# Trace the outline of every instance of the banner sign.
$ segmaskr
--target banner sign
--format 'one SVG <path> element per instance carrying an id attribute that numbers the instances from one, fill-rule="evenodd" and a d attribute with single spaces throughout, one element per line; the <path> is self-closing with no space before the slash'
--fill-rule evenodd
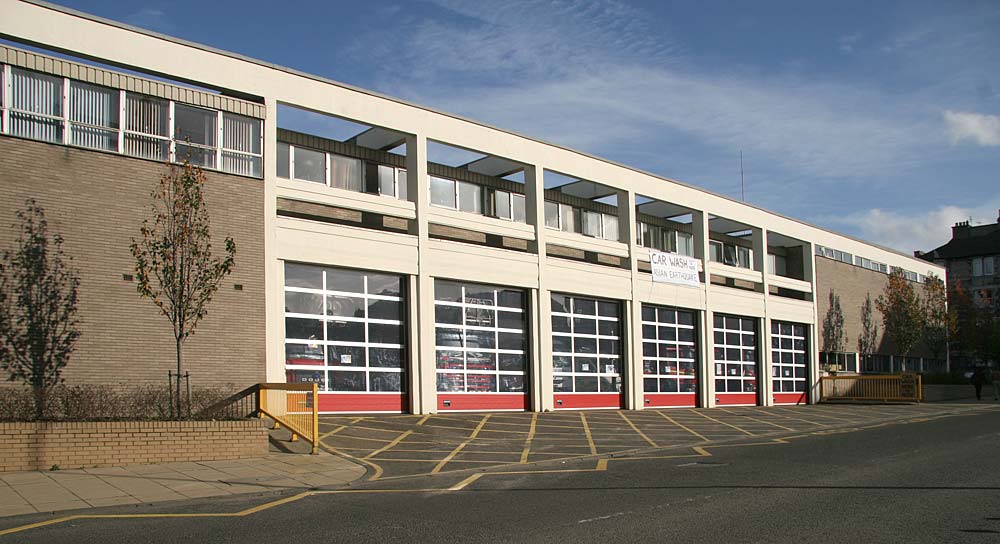
<path id="1" fill-rule="evenodd" d="M 700 261 L 692 257 L 673 253 L 666 253 L 650 249 L 649 253 L 652 272 L 653 281 L 659 283 L 668 283 L 696 287 L 700 287 L 699 270 Z"/>

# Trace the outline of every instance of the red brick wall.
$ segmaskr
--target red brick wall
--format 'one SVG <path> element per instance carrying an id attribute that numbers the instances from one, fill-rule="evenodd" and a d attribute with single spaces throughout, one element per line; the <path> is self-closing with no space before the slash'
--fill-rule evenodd
<path id="1" fill-rule="evenodd" d="M 162 163 L 0 135 L 0 249 L 12 248 L 16 239 L 15 214 L 30 197 L 44 208 L 52 231 L 64 236 L 64 249 L 80 273 L 79 316 L 82 335 L 64 373 L 66 383 L 166 383 L 167 370 L 174 368 L 174 348 L 170 323 L 149 300 L 138 297 L 135 282 L 123 281 L 123 274 L 134 274 L 134 261 L 128 248 L 132 238 L 137 236 L 142 220 L 149 217 L 150 193 L 168 168 Z M 194 386 L 222 383 L 242 387 L 265 379 L 263 228 L 263 180 L 206 171 L 205 199 L 210 216 L 214 250 L 220 255 L 226 235 L 234 237 L 237 246 L 236 266 L 208 307 L 208 314 L 187 342 L 184 353 Z"/>
<path id="2" fill-rule="evenodd" d="M 49 470 L 55 465 L 62 469 L 189 461 L 225 460 L 260 457 L 268 454 L 268 431 L 261 420 L 233 421 L 121 422 L 44 422 L 0 423 L 0 471 Z"/>

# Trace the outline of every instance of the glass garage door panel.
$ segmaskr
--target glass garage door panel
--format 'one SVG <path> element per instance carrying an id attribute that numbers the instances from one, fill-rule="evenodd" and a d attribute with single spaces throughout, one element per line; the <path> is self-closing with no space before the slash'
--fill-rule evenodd
<path id="1" fill-rule="evenodd" d="M 714 341 L 715 389 L 716 393 L 756 393 L 758 378 L 757 319 L 752 318 L 715 314 L 713 327 Z"/>
<path id="2" fill-rule="evenodd" d="M 621 336 L 620 305 L 616 302 L 552 293 L 551 304 L 554 393 L 621 393 Z"/>
<path id="3" fill-rule="evenodd" d="M 285 326 L 286 378 L 289 383 L 316 382 L 322 392 L 404 392 L 406 382 L 404 370 L 405 354 L 405 323 L 402 278 L 395 275 L 294 263 L 285 263 Z"/>
<path id="4" fill-rule="evenodd" d="M 697 342 L 695 313 L 684 310 L 644 304 L 642 308 L 643 366 L 643 385 L 645 393 L 697 393 Z"/>
<path id="5" fill-rule="evenodd" d="M 807 357 L 808 349 L 806 337 L 807 329 L 805 325 L 787 322 L 772 321 L 771 326 L 772 379 L 773 393 L 777 396 L 784 393 L 799 394 L 806 392 L 807 382 Z"/>
<path id="6" fill-rule="evenodd" d="M 435 331 L 437 386 L 437 392 L 502 393 L 522 393 L 526 392 L 527 343 L 525 303 L 526 299 L 524 291 L 506 287 L 435 280 Z"/>

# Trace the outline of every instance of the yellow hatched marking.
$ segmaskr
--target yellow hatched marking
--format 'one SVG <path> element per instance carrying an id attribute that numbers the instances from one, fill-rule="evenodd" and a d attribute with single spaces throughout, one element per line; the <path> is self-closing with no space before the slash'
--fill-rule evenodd
<path id="1" fill-rule="evenodd" d="M 528 435 L 523 450 L 521 454 L 520 463 L 523 464 L 527 463 L 530 451 L 532 441 L 536 431 L 536 427 L 538 416 L 538 412 L 533 413 Z"/>
<path id="2" fill-rule="evenodd" d="M 661 411 L 655 411 L 660 415 L 671 423 L 698 437 L 703 441 L 708 441 L 708 439 L 703 435 L 693 430 L 687 426 L 680 423 L 670 416 L 667 415 Z"/>
<path id="3" fill-rule="evenodd" d="M 726 426 L 737 430 L 748 435 L 754 436 L 754 434 L 741 428 L 736 426 L 706 415 L 700 412 L 696 411 L 691 411 L 698 414 L 707 419 Z"/>
<path id="4" fill-rule="evenodd" d="M 428 414 L 422 417 L 415 425 L 418 426 L 423 426 L 424 424 L 431 416 L 432 415 Z"/>
<path id="5" fill-rule="evenodd" d="M 337 433 L 347 428 L 347 426 L 342 425 L 331 431 L 325 433 L 319 436 L 320 441 L 329 436 Z"/>
<path id="6" fill-rule="evenodd" d="M 491 414 L 487 414 L 482 419 L 470 435 L 467 440 L 457 446 L 447 457 L 443 459 L 432 469 L 431 473 L 437 473 L 472 441 L 474 440 L 490 418 Z"/>
<path id="7" fill-rule="evenodd" d="M 798 417 L 791 416 L 779 413 L 776 411 L 761 410 L 757 410 L 759 413 L 783 418 L 796 420 L 818 426 L 828 426 L 828 423 L 822 423 Z"/>
<path id="8" fill-rule="evenodd" d="M 483 476 L 484 476 L 484 473 L 478 473 L 472 475 L 458 483 L 448 489 L 450 491 L 459 491 L 463 489 L 470 484 L 474 482 Z"/>
<path id="9" fill-rule="evenodd" d="M 398 444 L 408 436 L 414 432 L 412 430 L 408 430 L 403 433 L 391 442 L 385 446 L 379 449 L 372 452 L 364 457 L 365 459 L 369 459 L 374 457 L 392 448 Z"/>
<path id="10" fill-rule="evenodd" d="M 784 426 L 764 420 L 756 418 L 755 417 L 736 413 L 729 410 L 722 408 L 718 408 L 722 411 L 734 415 L 741 417 L 744 417 L 753 421 L 769 425 L 783 429 L 792 432 L 797 432 L 797 430 Z"/>
<path id="11" fill-rule="evenodd" d="M 629 425 L 633 430 L 637 433 L 647 442 L 654 447 L 658 447 L 657 443 L 652 440 L 642 431 L 626 416 L 624 411 L 619 411 L 618 413 Z"/>
<path id="12" fill-rule="evenodd" d="M 383 473 L 383 469 L 378 464 L 356 456 L 350 454 L 332 447 L 322 442 L 319 442 L 321 447 L 334 454 L 353 460 L 370 467 L 373 469 L 373 474 L 370 480 L 378 480 Z"/>
<path id="13" fill-rule="evenodd" d="M 597 454 L 597 449 L 592 436 L 589 425 L 586 418 L 585 413 L 581 411 L 579 414 L 587 440 L 590 450 L 591 454 Z"/>

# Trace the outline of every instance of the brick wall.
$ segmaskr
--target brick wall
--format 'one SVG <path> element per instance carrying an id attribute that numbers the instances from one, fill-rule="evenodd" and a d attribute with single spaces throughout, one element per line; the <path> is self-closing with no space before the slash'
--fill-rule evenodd
<path id="1" fill-rule="evenodd" d="M 897 355 L 895 344 L 885 335 L 881 312 L 873 304 L 888 283 L 888 275 L 826 258 L 817 256 L 815 260 L 816 266 L 816 290 L 818 319 L 817 332 L 821 350 L 823 333 L 822 324 L 829 308 L 829 294 L 831 290 L 840 297 L 844 321 L 845 351 L 858 352 L 857 341 L 861 331 L 861 310 L 866 298 L 870 294 L 873 303 L 872 316 L 879 329 L 878 347 L 875 353 L 887 355 Z M 911 357 L 929 356 L 919 342 L 914 348 Z M 923 291 L 923 284 L 910 283 L 919 297 Z"/>
<path id="2" fill-rule="evenodd" d="M 169 322 L 149 300 L 138 297 L 135 282 L 124 281 L 123 274 L 134 274 L 134 261 L 128 247 L 144 219 L 149 218 L 150 194 L 168 168 L 162 163 L 0 135 L 0 249 L 12 248 L 16 239 L 15 214 L 30 197 L 45 209 L 51 232 L 59 232 L 65 239 L 63 246 L 81 275 L 78 309 L 82 335 L 64 373 L 66 383 L 166 383 L 167 370 L 175 368 L 173 338 Z M 192 386 L 220 383 L 242 387 L 265 379 L 263 228 L 263 180 L 206 171 L 205 195 L 215 250 L 221 253 L 225 236 L 233 236 L 237 247 L 235 268 L 208 307 L 208 314 L 185 344 L 186 367 L 192 374 Z"/>
<path id="3" fill-rule="evenodd" d="M 261 420 L 233 421 L 121 422 L 40 422 L 0 423 L 0 471 L 48 470 L 55 465 L 62 469 L 88 467 L 102 467 L 185 461 L 225 460 L 260 457 L 268 454 L 268 431 Z"/>

